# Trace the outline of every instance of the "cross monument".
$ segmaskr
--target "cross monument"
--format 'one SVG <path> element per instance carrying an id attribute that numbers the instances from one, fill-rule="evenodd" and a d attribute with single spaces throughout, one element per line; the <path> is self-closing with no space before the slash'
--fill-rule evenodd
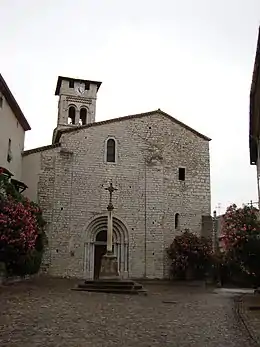
<path id="1" fill-rule="evenodd" d="M 113 192 L 117 190 L 117 188 L 113 187 L 112 183 L 110 183 L 109 187 L 105 188 L 109 193 L 109 202 L 107 208 L 108 213 L 107 228 L 107 247 L 106 254 L 104 254 L 101 260 L 101 267 L 99 277 L 101 279 L 119 279 L 119 275 L 117 257 L 114 255 L 113 250 L 113 215 L 112 215 L 114 207 L 112 201 L 112 196 Z"/>

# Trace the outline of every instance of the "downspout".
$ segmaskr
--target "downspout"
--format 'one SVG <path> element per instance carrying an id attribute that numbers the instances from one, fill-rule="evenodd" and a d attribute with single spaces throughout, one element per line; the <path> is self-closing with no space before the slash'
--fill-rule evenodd
<path id="1" fill-rule="evenodd" d="M 256 162 L 257 178 L 257 182 L 258 200 L 258 208 L 260 212 L 260 181 L 259 183 L 260 175 L 260 141 L 258 129 L 257 128 L 257 136 L 255 136 L 255 140 L 257 145 L 257 157 Z M 259 121 L 260 117 L 260 110 L 257 110 L 257 118 Z M 259 122 L 257 127 L 258 128 L 259 128 Z M 260 219 L 260 214 L 259 217 Z"/>
<path id="2" fill-rule="evenodd" d="M 146 279 L 147 273 L 147 180 L 146 161 L 146 157 L 145 159 L 144 178 L 144 216 L 144 276 Z"/>
<path id="3" fill-rule="evenodd" d="M 145 151 L 144 156 L 144 278 L 148 277 L 147 276 L 147 162 L 148 158 L 147 151 Z M 145 138 L 145 139 L 146 144 L 148 140 L 151 135 L 151 132 L 148 132 Z"/>
<path id="4" fill-rule="evenodd" d="M 257 160 L 256 164 L 257 174 L 257 180 L 258 196 L 258 208 L 260 212 L 260 184 L 259 180 L 260 176 L 260 171 L 259 173 L 260 169 L 259 167 L 260 165 L 260 141 L 258 136 L 257 141 Z"/>
<path id="5" fill-rule="evenodd" d="M 218 235 L 217 226 L 217 217 L 216 210 L 214 210 L 213 213 L 213 227 L 212 244 L 212 249 L 214 254 L 216 253 L 217 247 L 217 233 Z"/>
<path id="6" fill-rule="evenodd" d="M 52 198 L 52 202 L 51 207 L 52 205 L 51 217 L 51 221 L 50 226 L 51 224 L 50 232 L 50 236 L 48 240 L 48 246 L 49 258 L 49 262 L 48 266 L 51 267 L 52 263 L 52 251 L 54 235 L 56 230 L 55 231 L 54 224 L 54 207 L 55 203 L 56 179 L 57 178 L 56 173 L 57 158 L 57 154 L 55 151 L 54 166 L 54 170 L 53 187 Z M 42 161 L 42 158 L 41 159 Z"/>

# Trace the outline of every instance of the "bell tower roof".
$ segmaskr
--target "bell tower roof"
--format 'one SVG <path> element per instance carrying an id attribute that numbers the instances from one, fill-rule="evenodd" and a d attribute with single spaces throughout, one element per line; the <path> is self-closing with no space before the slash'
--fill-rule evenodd
<path id="1" fill-rule="evenodd" d="M 68 77 L 58 76 L 57 84 L 56 86 L 55 95 L 60 95 L 60 90 L 62 83 L 62 81 L 67 81 L 71 83 L 76 82 L 83 83 L 87 85 L 92 84 L 93 84 L 97 86 L 97 91 L 98 91 L 102 83 L 102 82 L 88 80 L 73 78 Z"/>

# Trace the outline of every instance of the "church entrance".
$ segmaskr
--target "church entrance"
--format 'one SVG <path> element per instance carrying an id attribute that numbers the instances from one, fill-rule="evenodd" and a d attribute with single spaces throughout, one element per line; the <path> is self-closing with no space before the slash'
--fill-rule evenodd
<path id="1" fill-rule="evenodd" d="M 92 220 L 88 226 L 86 232 L 86 237 L 84 245 L 84 275 L 86 279 L 97 279 L 99 276 L 101 266 L 101 262 L 102 256 L 106 253 L 107 233 L 107 215 L 103 216 L 100 216 Z M 113 217 L 113 251 L 117 258 L 118 262 L 118 267 L 121 278 L 128 278 L 129 266 L 129 241 L 127 228 L 125 226 L 122 221 L 115 217 Z"/>
<path id="2" fill-rule="evenodd" d="M 102 257 L 106 252 L 107 232 L 106 230 L 101 230 L 96 236 L 95 244 L 94 249 L 94 279 L 98 279 L 101 267 L 101 261 Z"/>

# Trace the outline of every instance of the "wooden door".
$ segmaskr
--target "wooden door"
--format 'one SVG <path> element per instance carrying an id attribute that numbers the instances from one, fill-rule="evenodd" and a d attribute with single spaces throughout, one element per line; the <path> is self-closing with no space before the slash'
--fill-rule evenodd
<path id="1" fill-rule="evenodd" d="M 106 252 L 106 245 L 95 245 L 94 260 L 94 279 L 98 279 L 99 277 L 100 270 L 101 266 L 101 261 L 102 257 Z"/>

